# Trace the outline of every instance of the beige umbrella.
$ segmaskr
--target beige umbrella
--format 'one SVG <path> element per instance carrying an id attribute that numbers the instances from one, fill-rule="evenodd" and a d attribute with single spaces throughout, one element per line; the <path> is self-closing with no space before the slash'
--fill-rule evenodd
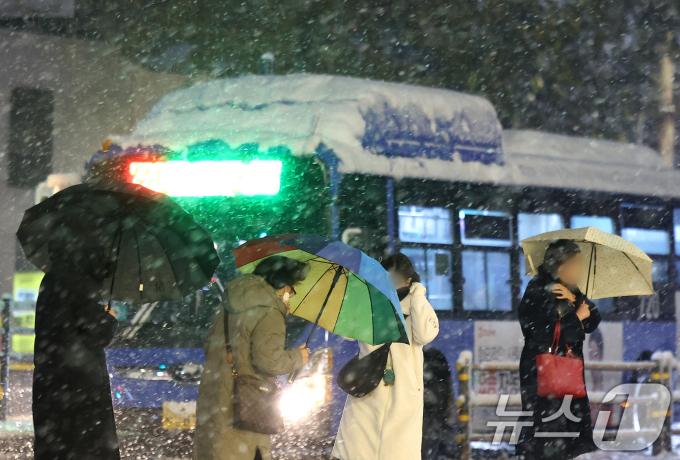
<path id="1" fill-rule="evenodd" d="M 587 275 L 578 287 L 591 299 L 626 296 L 650 295 L 654 294 L 652 279 L 652 259 L 634 244 L 618 236 L 605 232 L 593 227 L 567 229 L 543 233 L 526 239 L 521 242 L 525 257 L 528 274 L 535 274 L 543 261 L 545 251 L 550 243 L 559 239 L 572 240 L 580 246 L 588 266 Z"/>

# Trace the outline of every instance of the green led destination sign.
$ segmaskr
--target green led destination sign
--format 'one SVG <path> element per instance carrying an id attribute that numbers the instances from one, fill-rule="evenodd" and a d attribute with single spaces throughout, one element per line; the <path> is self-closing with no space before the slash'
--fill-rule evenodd
<path id="1" fill-rule="evenodd" d="M 275 195 L 279 193 L 282 167 L 282 162 L 278 160 L 254 160 L 246 162 L 234 160 L 225 160 L 221 161 L 194 161 L 130 162 L 129 171 L 132 182 L 171 196 L 184 197 L 198 197 L 221 196 L 229 197 L 242 196 Z"/>

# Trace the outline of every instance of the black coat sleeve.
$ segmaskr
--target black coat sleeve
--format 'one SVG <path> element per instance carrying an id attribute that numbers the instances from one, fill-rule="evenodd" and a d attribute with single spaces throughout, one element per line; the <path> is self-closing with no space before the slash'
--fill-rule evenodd
<path id="1" fill-rule="evenodd" d="M 550 291 L 550 287 L 540 283 L 530 283 L 519 306 L 519 319 L 522 330 L 527 341 L 541 348 L 548 348 L 552 343 L 555 322 L 560 321 L 560 342 L 565 343 L 576 343 L 584 340 L 585 336 L 584 327 L 576 315 L 574 307 L 566 301 L 557 299 L 555 295 Z"/>
<path id="2" fill-rule="evenodd" d="M 581 295 L 578 301 L 577 305 L 580 305 L 581 302 L 585 302 L 589 305 L 590 311 L 590 316 L 582 321 L 582 325 L 585 333 L 592 333 L 598 326 L 601 321 L 601 316 L 599 311 L 596 305 L 592 301 Z"/>
<path id="3" fill-rule="evenodd" d="M 81 306 L 77 320 L 76 332 L 82 341 L 93 345 L 100 348 L 106 347 L 112 340 L 114 336 L 117 324 L 117 320 L 109 314 L 105 312 L 103 307 L 96 302 L 89 302 Z"/>
<path id="4" fill-rule="evenodd" d="M 543 286 L 532 281 L 527 288 L 520 304 L 518 314 L 521 328 L 525 337 L 526 342 L 535 345 L 546 347 L 552 342 L 553 326 L 558 318 L 557 305 L 549 299 L 548 293 Z"/>
<path id="5" fill-rule="evenodd" d="M 560 319 L 560 326 L 561 342 L 566 343 L 573 344 L 581 342 L 585 339 L 585 335 L 584 326 L 576 314 L 576 309 L 565 301 L 558 301 L 561 303 L 566 304 L 565 312 Z"/>

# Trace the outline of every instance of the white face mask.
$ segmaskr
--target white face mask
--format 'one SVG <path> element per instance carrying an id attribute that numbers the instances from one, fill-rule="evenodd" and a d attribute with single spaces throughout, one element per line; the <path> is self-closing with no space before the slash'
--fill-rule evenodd
<path id="1" fill-rule="evenodd" d="M 282 297 L 282 300 L 284 304 L 288 304 L 291 297 L 290 293 L 289 292 L 285 292 Z"/>

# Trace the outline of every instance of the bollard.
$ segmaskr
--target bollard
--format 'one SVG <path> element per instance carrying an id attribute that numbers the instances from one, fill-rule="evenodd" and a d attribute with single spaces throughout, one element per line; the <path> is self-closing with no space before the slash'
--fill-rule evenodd
<path id="1" fill-rule="evenodd" d="M 470 442 L 469 435 L 470 429 L 469 425 L 470 421 L 470 405 L 471 373 L 472 369 L 471 362 L 471 353 L 468 351 L 463 351 L 460 355 L 456 364 L 458 383 L 458 396 L 456 400 L 457 418 L 457 432 L 455 436 L 456 447 L 461 460 L 470 460 Z"/>
<path id="2" fill-rule="evenodd" d="M 671 374 L 672 355 L 669 357 L 662 353 L 653 355 L 653 359 L 657 362 L 657 366 L 652 372 L 650 377 L 652 382 L 659 383 L 665 386 L 673 394 Z M 660 434 L 653 444 L 652 451 L 652 455 L 658 455 L 664 452 L 670 452 L 672 447 L 671 437 L 672 431 L 671 420 L 673 408 L 672 402 L 666 413 L 658 415 L 664 417 L 664 422 L 662 430 Z"/>
<path id="3" fill-rule="evenodd" d="M 0 421 L 6 420 L 8 413 L 8 395 L 9 383 L 10 335 L 10 321 L 11 305 L 12 297 L 8 293 L 2 296 L 2 304 L 0 312 L 2 328 L 2 333 L 0 345 L 1 349 L 0 374 L 0 382 L 2 394 L 0 396 Z"/>

